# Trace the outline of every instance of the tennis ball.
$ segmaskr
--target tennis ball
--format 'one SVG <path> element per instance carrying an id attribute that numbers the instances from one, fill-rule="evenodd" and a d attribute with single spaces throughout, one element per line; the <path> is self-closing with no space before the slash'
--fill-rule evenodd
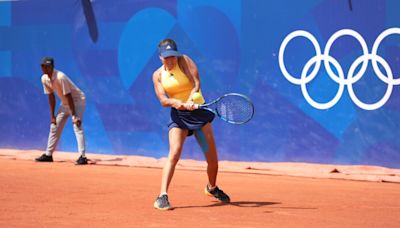
<path id="1" fill-rule="evenodd" d="M 193 102 L 197 104 L 200 104 L 204 102 L 204 98 L 203 97 L 199 92 L 195 92 L 194 94 L 193 92 L 192 98 Z"/>

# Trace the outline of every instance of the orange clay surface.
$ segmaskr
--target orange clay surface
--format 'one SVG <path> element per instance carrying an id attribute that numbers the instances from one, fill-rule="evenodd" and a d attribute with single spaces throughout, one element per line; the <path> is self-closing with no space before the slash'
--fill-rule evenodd
<path id="1" fill-rule="evenodd" d="M 400 170 L 369 166 L 347 166 L 294 163 L 250 163 L 221 161 L 217 185 L 231 196 L 232 204 L 222 204 L 207 196 L 203 192 L 207 180 L 204 161 L 180 160 L 170 187 L 169 197 L 174 210 L 168 211 L 160 211 L 153 208 L 153 203 L 159 191 L 161 168 L 166 160 L 135 156 L 120 156 L 87 154 L 92 164 L 85 166 L 77 166 L 72 162 L 79 156 L 75 153 L 55 152 L 53 163 L 33 163 L 33 158 L 38 156 L 43 152 L 0 149 L 0 227 L 190 227 L 365 227 L 400 227 Z"/>

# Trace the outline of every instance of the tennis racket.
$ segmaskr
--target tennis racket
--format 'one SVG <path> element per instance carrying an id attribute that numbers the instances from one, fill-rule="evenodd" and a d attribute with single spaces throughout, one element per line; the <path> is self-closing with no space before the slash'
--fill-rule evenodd
<path id="1" fill-rule="evenodd" d="M 250 99 L 246 96 L 241 94 L 235 93 L 229 93 L 220 97 L 209 103 L 200 105 L 196 105 L 195 108 L 200 109 L 205 109 L 211 111 L 223 120 L 229 123 L 236 124 L 242 124 L 246 123 L 251 120 L 254 114 L 254 106 Z"/>

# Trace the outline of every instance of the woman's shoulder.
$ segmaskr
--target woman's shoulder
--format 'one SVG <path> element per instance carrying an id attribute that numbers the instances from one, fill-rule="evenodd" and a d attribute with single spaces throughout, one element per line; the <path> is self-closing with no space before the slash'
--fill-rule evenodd
<path id="1" fill-rule="evenodd" d="M 189 62 L 187 61 L 192 61 L 192 60 L 189 56 L 185 55 L 182 55 L 178 57 L 179 62 L 180 61 L 184 61 Z"/>
<path id="2" fill-rule="evenodd" d="M 196 66 L 194 62 L 190 57 L 186 55 L 181 55 L 183 56 L 180 56 L 178 60 L 179 64 L 179 66 L 190 69 L 195 68 L 196 68 Z"/>
<path id="3" fill-rule="evenodd" d="M 154 71 L 153 76 L 153 81 L 155 79 L 159 79 L 161 75 L 162 70 L 162 66 L 161 66 L 156 70 Z"/>

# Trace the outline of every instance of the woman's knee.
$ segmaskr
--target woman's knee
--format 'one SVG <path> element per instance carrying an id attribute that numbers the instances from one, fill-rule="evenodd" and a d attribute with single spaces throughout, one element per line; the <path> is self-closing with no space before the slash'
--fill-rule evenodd
<path id="1" fill-rule="evenodd" d="M 169 162 L 173 164 L 175 164 L 179 161 L 180 157 L 180 154 L 182 149 L 180 148 L 171 148 L 170 151 L 168 158 Z"/>

